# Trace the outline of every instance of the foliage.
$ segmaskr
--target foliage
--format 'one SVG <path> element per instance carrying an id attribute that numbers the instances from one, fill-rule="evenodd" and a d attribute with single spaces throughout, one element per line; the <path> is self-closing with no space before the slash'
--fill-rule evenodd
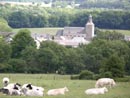
<path id="1" fill-rule="evenodd" d="M 2 18 L 0 18 L 0 32 L 11 32 L 12 30 L 12 29 L 8 24 L 6 20 Z"/>
<path id="2" fill-rule="evenodd" d="M 44 71 L 42 72 L 49 73 L 55 73 L 55 72 L 58 68 L 57 69 L 58 58 L 54 52 L 49 48 L 43 48 L 45 49 L 40 49 L 38 53 L 38 61 L 40 66 L 39 67 Z"/>
<path id="3" fill-rule="evenodd" d="M 96 33 L 97 37 L 94 38 L 99 39 L 112 40 L 124 40 L 125 36 L 124 38 L 124 35 L 115 31 L 111 32 L 113 31 L 102 31 L 100 30 L 96 31 Z"/>
<path id="4" fill-rule="evenodd" d="M 84 70 L 80 73 L 79 78 L 80 79 L 93 79 L 93 77 L 94 73 L 90 71 L 86 70 Z"/>
<path id="5" fill-rule="evenodd" d="M 12 71 L 9 69 L 12 69 L 12 66 L 8 65 L 10 64 L 4 63 L 0 63 L 0 73 L 8 73 Z"/>
<path id="6" fill-rule="evenodd" d="M 81 71 L 84 67 L 84 63 L 83 65 L 82 61 L 80 57 L 80 53 L 79 55 L 74 49 L 68 49 L 68 50 L 64 57 L 64 64 L 66 65 L 64 65 L 66 69 L 66 73 L 71 74 L 75 73 L 76 74 L 80 72 L 80 69 Z M 73 69 L 73 73 L 72 71 Z"/>
<path id="7" fill-rule="evenodd" d="M 0 14 L 0 16 L 7 20 L 10 26 L 14 28 L 28 28 L 33 27 L 31 28 L 42 27 L 61 27 L 68 26 L 79 27 L 83 26 L 84 27 L 88 19 L 89 14 L 92 14 L 94 23 L 98 28 L 111 29 L 128 29 L 130 28 L 129 23 L 130 25 L 130 18 L 129 20 L 130 14 L 130 12 L 129 11 L 119 10 L 111 10 L 91 9 L 75 9 L 53 8 L 45 8 L 34 6 L 23 6 L 25 7 L 20 6 L 16 6 L 12 7 L 8 5 L 9 6 L 0 6 L 1 9 L 0 10 L 2 14 Z"/>
<path id="8" fill-rule="evenodd" d="M 15 73 L 23 73 L 24 72 L 25 73 L 26 71 L 25 67 L 26 69 L 26 62 L 24 60 L 20 59 L 10 59 L 8 62 L 8 64 L 12 67 L 8 70 L 10 70 L 10 72 Z"/>
<path id="9" fill-rule="evenodd" d="M 108 70 L 109 72 L 109 76 L 116 77 L 123 77 L 124 75 L 124 68 L 125 64 L 123 59 L 114 54 L 112 55 L 107 59 L 109 60 L 106 60 L 105 64 L 101 69 L 101 73 L 107 74 L 106 73 Z M 105 74 L 105 76 L 106 76 L 106 75 Z"/>
<path id="10" fill-rule="evenodd" d="M 3 63 L 8 61 L 11 57 L 11 51 L 12 53 L 11 49 L 11 46 L 8 44 L 2 39 L 0 39 L 0 63 Z"/>
<path id="11" fill-rule="evenodd" d="M 110 71 L 102 72 L 101 71 L 100 77 L 104 77 L 113 78 L 113 75 L 111 71 L 109 70 Z"/>
<path id="12" fill-rule="evenodd" d="M 73 80 L 78 80 L 79 79 L 79 75 L 71 75 L 70 79 Z"/>
<path id="13" fill-rule="evenodd" d="M 113 0 L 109 1 L 103 0 L 97 0 L 99 1 L 95 0 L 83 0 L 85 1 L 81 3 L 80 7 L 83 8 L 100 8 L 113 9 L 124 9 L 128 10 L 130 7 L 129 8 L 130 2 L 129 0 L 127 0 L 123 1 L 125 0 Z"/>
<path id="14" fill-rule="evenodd" d="M 126 76 L 122 78 L 115 78 L 115 81 L 118 82 L 130 82 L 130 77 L 128 76 Z"/>
<path id="15" fill-rule="evenodd" d="M 33 39 L 30 34 L 30 31 L 26 29 L 21 29 L 15 36 L 13 39 L 12 43 L 11 41 L 12 49 L 12 57 L 20 57 L 21 55 L 22 50 L 24 50 L 27 46 L 31 46 L 36 47 L 35 43 Z"/>
<path id="16" fill-rule="evenodd" d="M 40 6 L 42 2 L 46 3 L 47 4 L 51 2 L 52 2 L 52 6 L 53 8 L 56 7 L 56 8 L 59 7 L 65 8 L 68 4 L 69 5 L 76 8 L 99 8 L 114 9 L 130 9 L 129 4 L 130 6 L 130 4 L 129 0 L 124 0 L 126 1 L 122 0 L 113 0 L 109 1 L 103 0 L 97 0 L 99 1 L 95 0 L 74 0 L 76 1 L 70 0 L 61 0 L 63 1 L 59 0 L 55 0 L 51 1 L 45 0 L 17 0 L 19 1 L 15 0 L 11 0 L 10 1 L 17 2 L 32 2 L 30 3 L 37 5 L 35 6 Z M 79 4 L 80 6 L 78 7 L 74 4 Z M 4 1 L 8 1 L 10 0 L 4 0 Z M 10 4 L 5 4 L 8 5 Z"/>

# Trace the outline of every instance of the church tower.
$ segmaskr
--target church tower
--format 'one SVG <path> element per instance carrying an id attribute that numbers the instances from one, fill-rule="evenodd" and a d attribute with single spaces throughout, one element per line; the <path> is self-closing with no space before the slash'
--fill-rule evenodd
<path id="1" fill-rule="evenodd" d="M 91 40 L 94 36 L 94 27 L 95 27 L 93 22 L 92 19 L 92 15 L 89 15 L 89 19 L 85 26 L 86 39 L 87 40 Z"/>

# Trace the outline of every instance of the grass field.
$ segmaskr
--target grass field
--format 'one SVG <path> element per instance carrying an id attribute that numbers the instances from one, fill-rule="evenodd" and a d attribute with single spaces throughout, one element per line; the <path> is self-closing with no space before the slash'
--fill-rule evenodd
<path id="1" fill-rule="evenodd" d="M 48 34 L 55 35 L 57 31 L 62 29 L 64 28 L 26 28 L 28 29 L 33 33 L 44 33 Z M 118 30 L 114 29 L 116 30 L 106 29 L 102 29 L 100 30 L 107 31 L 105 30 L 112 31 L 116 31 L 125 35 L 129 35 L 130 37 L 130 30 Z M 17 33 L 19 30 L 20 29 L 13 29 L 13 32 Z"/>
<path id="2" fill-rule="evenodd" d="M 44 33 L 48 34 L 55 35 L 58 30 L 62 29 L 64 28 L 25 28 L 28 29 L 32 32 L 30 33 Z M 13 29 L 13 32 L 17 33 L 20 29 Z"/>
<path id="3" fill-rule="evenodd" d="M 114 29 L 116 30 L 112 29 L 114 30 L 108 29 L 102 29 L 100 30 L 107 31 L 115 31 L 122 34 L 130 36 L 130 30 L 120 30 Z"/>
<path id="4" fill-rule="evenodd" d="M 109 89 L 108 93 L 107 93 L 103 95 L 87 95 L 83 92 L 87 89 L 94 87 L 96 81 L 92 80 L 70 80 L 70 76 L 68 75 L 62 75 L 48 74 L 44 75 L 46 74 L 1 74 L 0 77 L 1 82 L 0 83 L 0 87 L 2 87 L 2 78 L 5 77 L 5 76 L 10 78 L 10 82 L 17 82 L 23 84 L 28 83 L 32 83 L 34 85 L 40 86 L 44 87 L 45 91 L 44 90 L 45 96 L 42 97 L 45 98 L 130 98 L 130 82 L 117 82 L 117 86 L 113 88 Z M 65 95 L 52 96 L 47 96 L 46 93 L 49 89 L 56 88 L 60 88 L 65 86 L 67 86 L 69 90 Z M 41 97 L 17 96 L 7 96 L 0 93 L 0 98 L 41 98 Z"/>

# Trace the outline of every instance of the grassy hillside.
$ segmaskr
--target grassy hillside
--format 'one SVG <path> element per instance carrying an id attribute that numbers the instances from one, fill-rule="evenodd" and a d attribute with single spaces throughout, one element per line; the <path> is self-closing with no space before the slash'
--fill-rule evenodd
<path id="1" fill-rule="evenodd" d="M 109 92 L 104 95 L 94 95 L 90 96 L 85 94 L 84 91 L 87 89 L 94 87 L 96 81 L 88 80 L 70 80 L 70 76 L 68 75 L 63 75 L 47 74 L 1 74 L 0 77 L 1 82 L 2 80 L 2 78 L 6 76 L 10 78 L 10 82 L 17 82 L 22 84 L 27 83 L 32 83 L 34 85 L 41 86 L 45 88 L 45 92 L 44 90 L 45 96 L 39 98 L 130 98 L 130 92 L 129 94 L 130 88 L 130 82 L 117 82 L 117 86 L 111 89 L 109 87 Z M 67 86 L 69 90 L 70 91 L 66 93 L 66 95 L 51 96 L 47 96 L 46 93 L 49 89 L 56 88 L 65 87 L 63 86 Z M 0 93 L 0 98 L 30 98 L 30 97 L 22 96 L 7 96 Z M 2 82 L 0 83 L 0 87 L 2 87 Z M 32 98 L 37 98 L 35 97 L 31 97 Z"/>

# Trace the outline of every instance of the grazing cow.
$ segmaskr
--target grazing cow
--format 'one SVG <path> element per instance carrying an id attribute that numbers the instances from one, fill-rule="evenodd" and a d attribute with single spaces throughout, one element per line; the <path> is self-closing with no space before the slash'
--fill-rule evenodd
<path id="1" fill-rule="evenodd" d="M 95 85 L 96 88 L 107 86 L 111 87 L 110 88 L 115 86 L 116 84 L 114 80 L 110 78 L 100 78 L 102 79 L 98 79 Z"/>
<path id="2" fill-rule="evenodd" d="M 66 91 L 67 93 L 69 91 L 67 87 L 63 87 L 65 88 L 52 89 L 47 92 L 47 95 L 64 95 Z"/>
<path id="3" fill-rule="evenodd" d="M 21 90 L 24 95 L 27 96 L 43 96 L 43 94 L 44 88 L 31 85 L 32 84 L 25 84 L 22 86 L 22 90 Z"/>
<path id="4" fill-rule="evenodd" d="M 4 87 L 6 87 L 7 86 L 9 82 L 9 78 L 8 77 L 4 77 L 3 80 Z"/>
<path id="5" fill-rule="evenodd" d="M 109 91 L 108 90 L 106 87 L 102 87 L 104 88 L 94 88 L 88 89 L 84 92 L 88 95 L 93 95 L 104 94 Z"/>

